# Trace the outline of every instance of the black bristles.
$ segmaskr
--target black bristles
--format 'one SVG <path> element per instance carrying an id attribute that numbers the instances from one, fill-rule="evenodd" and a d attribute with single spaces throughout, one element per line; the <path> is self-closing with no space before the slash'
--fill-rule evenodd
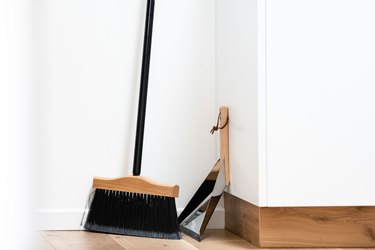
<path id="1" fill-rule="evenodd" d="M 137 236 L 146 237 L 168 239 L 181 239 L 180 227 L 178 222 L 175 201 L 174 197 L 168 197 L 117 191 L 112 190 L 96 189 L 94 195 L 87 217 L 84 228 L 88 230 L 108 233 Z"/>

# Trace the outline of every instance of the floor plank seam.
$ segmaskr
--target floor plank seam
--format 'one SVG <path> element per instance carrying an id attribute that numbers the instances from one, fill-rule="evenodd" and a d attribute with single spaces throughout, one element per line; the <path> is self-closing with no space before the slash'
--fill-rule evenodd
<path id="1" fill-rule="evenodd" d="M 40 234 L 42 237 L 48 244 L 52 249 L 56 250 L 56 249 L 53 245 L 48 239 L 49 238 L 45 237 L 44 233 L 41 232 Z"/>

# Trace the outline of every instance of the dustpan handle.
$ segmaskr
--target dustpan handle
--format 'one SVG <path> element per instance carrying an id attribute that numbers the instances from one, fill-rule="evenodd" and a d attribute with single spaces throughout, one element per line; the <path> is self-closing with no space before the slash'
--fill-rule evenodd
<path id="1" fill-rule="evenodd" d="M 141 77 L 139 97 L 138 108 L 137 120 L 136 137 L 134 154 L 133 165 L 133 175 L 137 176 L 140 175 L 141 167 L 143 144 L 144 130 L 146 109 L 147 95 L 149 72 L 150 61 L 151 47 L 152 35 L 153 21 L 155 0 L 148 0 L 147 5 L 145 27 L 143 49 L 142 62 Z"/>
<path id="2" fill-rule="evenodd" d="M 230 171 L 229 150 L 229 123 L 228 107 L 223 106 L 221 107 L 220 108 L 220 124 L 221 128 L 220 131 L 220 158 L 223 162 L 224 160 L 225 172 L 225 178 L 226 186 L 228 186 L 230 182 Z"/>

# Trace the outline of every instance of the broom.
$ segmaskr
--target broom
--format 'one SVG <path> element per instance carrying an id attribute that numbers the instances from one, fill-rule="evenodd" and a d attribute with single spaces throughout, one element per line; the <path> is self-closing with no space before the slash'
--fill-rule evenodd
<path id="1" fill-rule="evenodd" d="M 148 0 L 147 5 L 142 62 L 140 90 L 138 107 L 136 136 L 133 166 L 133 176 L 128 176 L 115 179 L 94 178 L 92 187 L 94 191 L 90 196 L 90 205 L 84 228 L 91 231 L 155 238 L 172 239 L 180 239 L 181 235 L 178 222 L 175 201 L 175 197 L 178 197 L 179 189 L 177 185 L 172 186 L 160 184 L 140 175 L 142 154 L 147 93 L 152 33 L 154 8 L 155 0 Z"/>

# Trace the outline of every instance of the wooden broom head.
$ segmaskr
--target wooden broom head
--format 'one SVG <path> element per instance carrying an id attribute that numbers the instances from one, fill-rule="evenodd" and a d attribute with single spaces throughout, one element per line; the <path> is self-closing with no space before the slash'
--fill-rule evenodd
<path id="1" fill-rule="evenodd" d="M 175 199 L 178 195 L 179 187 L 160 184 L 144 177 L 138 176 L 130 176 L 114 179 L 94 178 L 93 183 L 94 191 L 90 193 L 89 204 L 89 208 L 84 226 L 85 229 L 91 231 L 134 236 L 155 238 L 168 239 L 181 239 L 181 235 L 176 208 Z"/>
<path id="2" fill-rule="evenodd" d="M 179 185 L 167 185 L 156 182 L 146 177 L 140 176 L 127 176 L 125 177 L 110 179 L 94 177 L 93 182 L 93 188 L 120 191 L 125 192 L 129 192 L 143 194 L 164 196 L 169 197 L 179 197 Z"/>

